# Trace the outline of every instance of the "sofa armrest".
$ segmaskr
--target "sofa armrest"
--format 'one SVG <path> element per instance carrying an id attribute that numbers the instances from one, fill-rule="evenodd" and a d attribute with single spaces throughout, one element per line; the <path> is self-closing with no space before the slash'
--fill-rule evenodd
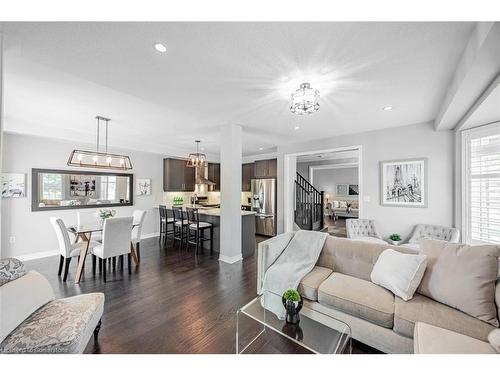
<path id="1" fill-rule="evenodd" d="M 257 276 L 257 293 L 260 294 L 264 275 L 266 270 L 276 261 L 293 237 L 296 232 L 287 232 L 274 237 L 262 242 L 258 243 Z"/>

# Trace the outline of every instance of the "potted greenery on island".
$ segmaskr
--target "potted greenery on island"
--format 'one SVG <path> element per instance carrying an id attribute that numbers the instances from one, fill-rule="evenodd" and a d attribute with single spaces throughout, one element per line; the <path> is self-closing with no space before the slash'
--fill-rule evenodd
<path id="1" fill-rule="evenodd" d="M 303 305 L 303 301 L 301 296 L 297 290 L 293 289 L 289 289 L 282 295 L 282 303 L 285 308 L 286 312 L 286 322 L 292 324 L 298 324 L 300 320 L 299 312 Z"/>

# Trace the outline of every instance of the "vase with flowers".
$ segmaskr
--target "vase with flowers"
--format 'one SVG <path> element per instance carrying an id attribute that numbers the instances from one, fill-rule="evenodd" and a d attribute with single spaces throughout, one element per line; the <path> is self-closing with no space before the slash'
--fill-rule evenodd
<path id="1" fill-rule="evenodd" d="M 105 220 L 109 218 L 114 217 L 116 213 L 116 211 L 111 209 L 100 209 L 98 215 L 98 219 L 101 225 L 103 225 Z"/>

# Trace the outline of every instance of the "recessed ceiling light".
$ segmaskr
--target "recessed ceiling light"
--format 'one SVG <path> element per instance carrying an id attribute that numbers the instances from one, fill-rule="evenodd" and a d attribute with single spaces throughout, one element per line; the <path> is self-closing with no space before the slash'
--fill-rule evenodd
<path id="1" fill-rule="evenodd" d="M 156 43 L 155 42 L 154 47 L 158 52 L 165 53 L 167 50 L 166 46 L 161 43 Z"/>
<path id="2" fill-rule="evenodd" d="M 263 147 L 260 147 L 259 150 L 262 151 L 263 149 Z"/>
<path id="3" fill-rule="evenodd" d="M 203 151 L 206 149 L 203 147 L 200 148 L 202 152 Z"/>
<path id="4" fill-rule="evenodd" d="M 299 130 L 300 129 L 300 125 L 299 127 L 298 125 L 294 127 L 295 130 Z"/>
<path id="5" fill-rule="evenodd" d="M 383 107 L 384 112 L 385 111 L 389 111 L 393 109 L 393 107 L 391 106 L 387 106 Z"/>

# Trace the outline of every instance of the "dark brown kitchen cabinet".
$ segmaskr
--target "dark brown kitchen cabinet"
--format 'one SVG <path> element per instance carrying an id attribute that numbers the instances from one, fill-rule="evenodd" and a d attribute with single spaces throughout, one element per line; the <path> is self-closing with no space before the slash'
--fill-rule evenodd
<path id="1" fill-rule="evenodd" d="M 254 163 L 247 163 L 242 165 L 242 191 L 245 192 L 250 192 L 251 190 L 251 179 L 254 178 Z"/>
<path id="2" fill-rule="evenodd" d="M 257 178 L 276 178 L 277 176 L 277 159 L 269 159 L 267 160 L 261 160 L 255 161 L 254 165 L 254 177 Z"/>
<path id="3" fill-rule="evenodd" d="M 221 182 L 220 164 L 218 163 L 209 163 L 208 166 L 208 180 L 209 180 L 216 184 L 211 187 L 211 191 L 220 191 L 220 180 Z"/>
<path id="4" fill-rule="evenodd" d="M 195 168 L 187 167 L 186 164 L 186 160 L 170 158 L 164 159 L 163 182 L 163 190 L 166 192 L 173 191 L 171 192 L 180 191 L 193 191 L 195 183 Z"/>

